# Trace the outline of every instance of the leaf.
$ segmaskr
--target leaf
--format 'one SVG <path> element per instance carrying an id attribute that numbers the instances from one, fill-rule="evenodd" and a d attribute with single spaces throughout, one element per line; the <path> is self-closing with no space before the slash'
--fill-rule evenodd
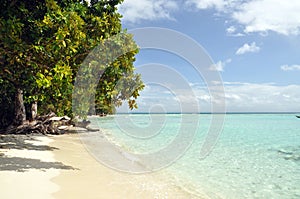
<path id="1" fill-rule="evenodd" d="M 66 47 L 66 43 L 63 39 L 62 43 L 64 47 Z"/>

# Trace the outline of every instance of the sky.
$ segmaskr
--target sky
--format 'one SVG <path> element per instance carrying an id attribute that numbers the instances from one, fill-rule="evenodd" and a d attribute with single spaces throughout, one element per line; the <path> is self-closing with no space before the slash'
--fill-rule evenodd
<path id="1" fill-rule="evenodd" d="M 122 26 L 130 32 L 138 28 L 155 27 L 170 29 L 186 36 L 200 45 L 211 59 L 212 63 L 209 69 L 219 75 L 222 81 L 227 112 L 300 112 L 300 1 L 295 0 L 178 0 L 126 0 L 117 8 L 122 15 Z M 135 66 L 147 85 L 138 100 L 139 112 L 210 112 L 215 99 L 210 88 L 202 74 L 197 74 L 192 65 L 181 57 L 168 52 L 156 49 L 141 49 L 136 58 Z M 119 111 L 127 111 L 126 106 L 122 106 Z M 182 108 L 186 104 L 194 104 L 187 108 Z M 198 109 L 194 107 L 195 100 L 197 101 Z M 165 41 L 172 39 L 165 37 Z M 185 87 L 180 85 L 189 85 Z"/>

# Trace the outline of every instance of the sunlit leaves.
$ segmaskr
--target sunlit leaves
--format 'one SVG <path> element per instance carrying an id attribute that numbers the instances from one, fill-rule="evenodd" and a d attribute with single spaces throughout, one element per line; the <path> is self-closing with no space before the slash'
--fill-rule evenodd
<path id="1" fill-rule="evenodd" d="M 77 114 L 85 116 L 91 109 L 96 108 L 96 113 L 112 113 L 116 106 L 120 106 L 123 100 L 128 100 L 130 108 L 136 108 L 136 99 L 143 86 L 140 76 L 134 73 L 134 57 L 138 51 L 131 35 L 122 31 L 119 12 L 117 13 L 116 6 L 121 0 L 108 1 L 104 0 L 92 0 L 89 6 L 85 1 L 75 0 L 52 0 L 38 1 L 32 0 L 24 1 L 12 1 L 4 0 L 0 15 L 0 78 L 1 92 L 5 92 L 10 89 L 21 88 L 24 92 L 25 102 L 30 103 L 38 100 L 40 114 L 53 111 L 59 114 L 72 114 L 72 93 L 74 89 L 75 78 L 83 62 L 91 51 L 109 39 L 114 38 L 109 49 L 98 54 L 81 73 L 83 80 L 92 83 L 92 87 L 83 90 L 77 89 L 79 103 L 85 102 Z M 87 93 L 95 93 L 95 103 L 85 99 Z M 116 59 L 113 57 L 119 53 Z"/>

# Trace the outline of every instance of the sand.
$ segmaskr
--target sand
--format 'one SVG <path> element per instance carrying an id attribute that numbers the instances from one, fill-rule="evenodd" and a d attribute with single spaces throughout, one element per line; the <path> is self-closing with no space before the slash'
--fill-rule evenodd
<path id="1" fill-rule="evenodd" d="M 57 161 L 61 161 L 65 164 L 74 166 L 77 170 L 62 170 L 59 176 L 53 178 L 52 181 L 61 188 L 58 192 L 54 193 L 54 197 L 58 199 L 79 199 L 83 198 L 88 199 L 111 198 L 192 198 L 191 196 L 179 188 L 163 180 L 162 172 L 146 174 L 130 174 L 114 170 L 103 165 L 93 158 L 93 156 L 87 152 L 78 135 L 63 135 L 65 136 L 55 137 L 55 141 L 50 145 L 62 149 L 55 152 L 55 158 Z"/>
<path id="2" fill-rule="evenodd" d="M 82 143 L 78 134 L 68 134 L 59 136 L 0 136 L 0 198 L 3 199 L 30 199 L 51 199 L 75 199 L 130 198 L 196 198 L 181 189 L 167 180 L 168 178 L 163 171 L 146 174 L 130 174 L 114 170 L 103 165 L 94 159 L 92 155 L 87 151 Z"/>
<path id="3" fill-rule="evenodd" d="M 59 190 L 59 186 L 51 181 L 52 178 L 59 175 L 59 167 L 64 166 L 55 161 L 54 155 L 51 151 L 52 149 L 48 146 L 53 139 L 43 136 L 44 137 L 37 136 L 32 137 L 22 136 L 18 137 L 10 136 L 5 136 L 5 138 L 1 136 L 2 140 L 0 144 L 0 199 L 18 199 L 22 198 L 39 199 L 50 199 L 54 198 L 52 194 Z"/>

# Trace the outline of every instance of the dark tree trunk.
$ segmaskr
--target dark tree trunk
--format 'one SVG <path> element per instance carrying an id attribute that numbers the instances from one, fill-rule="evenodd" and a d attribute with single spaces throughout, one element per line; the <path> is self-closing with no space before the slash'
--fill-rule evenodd
<path id="1" fill-rule="evenodd" d="M 25 103 L 26 115 L 26 119 L 30 121 L 36 120 L 35 119 L 37 115 L 37 102 L 32 102 L 34 103 L 26 104 Z"/>
<path id="2" fill-rule="evenodd" d="M 35 120 L 35 119 L 37 115 L 37 102 L 35 102 L 31 104 L 31 110 L 32 118 L 30 119 L 34 120 Z"/>
<path id="3" fill-rule="evenodd" d="M 13 125 L 14 125 L 18 126 L 23 124 L 23 123 L 26 119 L 25 107 L 24 105 L 23 96 L 23 92 L 20 88 L 16 89 L 15 97 L 14 101 L 15 105 L 14 108 L 14 112 Z"/>

